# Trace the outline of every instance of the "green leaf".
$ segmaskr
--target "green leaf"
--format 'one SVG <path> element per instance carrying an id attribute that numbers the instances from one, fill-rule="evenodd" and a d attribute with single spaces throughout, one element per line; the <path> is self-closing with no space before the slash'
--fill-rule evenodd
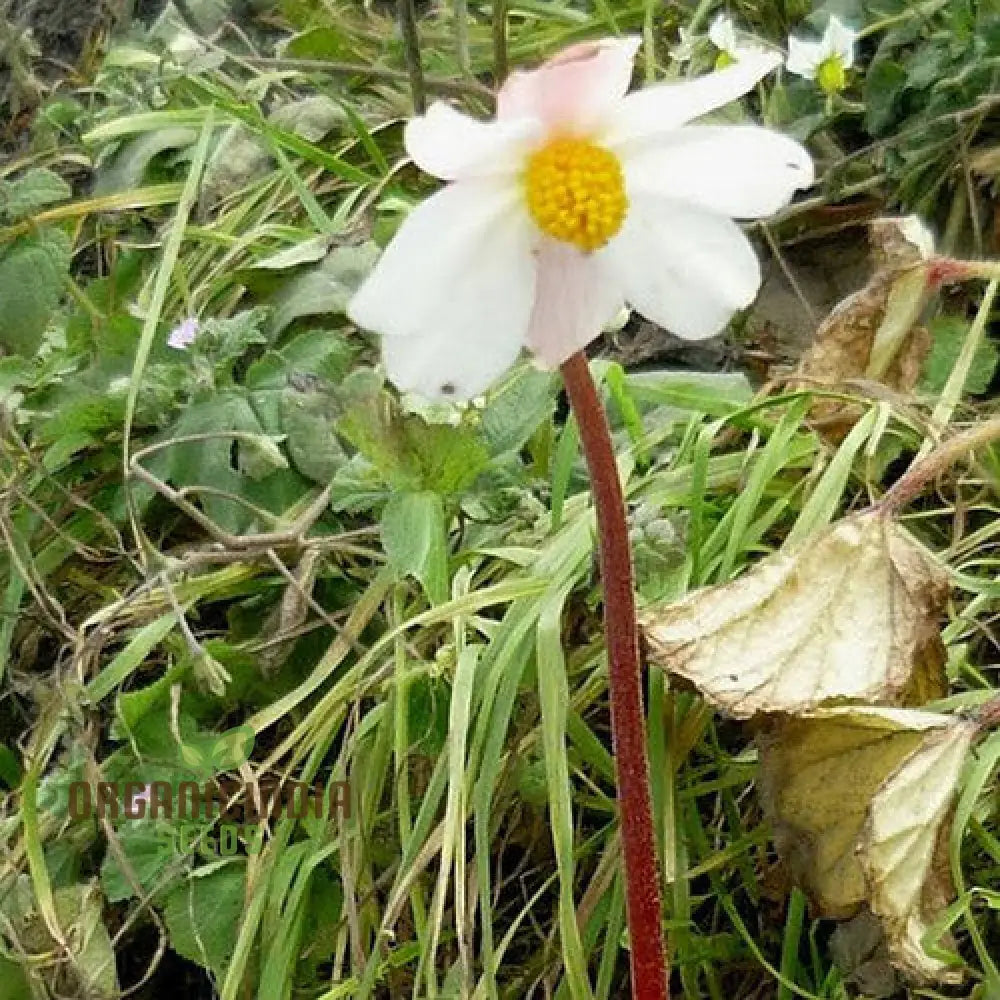
<path id="1" fill-rule="evenodd" d="M 5 744 L 0 744 L 0 781 L 4 782 L 9 789 L 16 789 L 20 782 L 22 771 L 19 756 Z"/>
<path id="2" fill-rule="evenodd" d="M 267 337 L 260 331 L 268 316 L 268 310 L 261 307 L 242 311 L 229 318 L 221 319 L 208 319 L 200 325 L 195 343 L 196 349 L 219 364 L 240 358 L 252 345 L 267 343 Z"/>
<path id="3" fill-rule="evenodd" d="M 340 432 L 373 464 L 389 485 L 406 490 L 432 490 L 443 496 L 460 493 L 467 488 L 488 465 L 489 454 L 476 432 L 470 427 L 430 424 L 417 414 L 401 415 L 392 398 L 368 372 L 357 371 L 344 384 L 345 413 L 338 425 Z"/>
<path id="4" fill-rule="evenodd" d="M 344 32 L 332 27 L 316 27 L 295 36 L 288 40 L 285 51 L 289 57 L 305 59 L 320 59 L 340 61 L 356 58 L 354 50 Z"/>
<path id="5" fill-rule="evenodd" d="M 411 575 L 419 580 L 432 603 L 442 603 L 448 598 L 448 563 L 447 540 L 444 510 L 440 495 L 425 491 L 394 494 L 387 504 L 382 517 L 381 528 L 383 545 L 390 563 L 401 575 Z"/>
<path id="6" fill-rule="evenodd" d="M 294 133 L 311 142 L 318 142 L 338 125 L 346 121 L 346 115 L 342 107 L 330 97 L 320 94 L 292 101 L 276 109 L 269 117 L 271 124 Z"/>
<path id="7" fill-rule="evenodd" d="M 238 393 L 220 393 L 215 397 L 190 405 L 170 428 L 158 438 L 163 441 L 203 434 L 219 434 L 204 440 L 174 444 L 153 455 L 147 466 L 155 475 L 179 488 L 201 487 L 239 496 L 244 495 L 245 488 L 252 480 L 242 472 L 239 460 L 240 445 L 224 431 L 239 431 L 259 435 L 263 430 L 247 399 Z M 208 516 L 227 531 L 245 530 L 252 522 L 252 516 L 243 505 L 206 492 L 199 499 Z"/>
<path id="8" fill-rule="evenodd" d="M 143 890 L 148 890 L 158 883 L 167 867 L 175 856 L 170 842 L 166 837 L 159 835 L 156 828 L 147 822 L 131 820 L 122 824 L 117 832 L 119 844 L 132 870 L 135 879 Z M 136 893 L 131 882 L 126 876 L 113 852 L 109 850 L 105 855 L 100 874 L 102 888 L 109 902 L 115 903 L 134 897 Z"/>
<path id="9" fill-rule="evenodd" d="M 62 230 L 47 228 L 33 234 L 16 239 L 0 256 L 0 300 L 3 304 L 0 314 L 0 345 L 17 354 L 32 356 L 37 351 L 48 323 L 60 299 L 71 258 L 71 240 Z"/>
<path id="10" fill-rule="evenodd" d="M 254 262 L 253 267 L 257 269 L 281 271 L 307 264 L 315 263 L 323 259 L 329 251 L 331 246 L 331 237 L 326 234 L 320 234 L 286 247 L 266 257 Z"/>
<path id="11" fill-rule="evenodd" d="M 869 69 L 865 79 L 866 130 L 872 135 L 881 135 L 895 122 L 898 105 L 907 81 L 907 73 L 900 64 L 891 60 L 883 59 L 875 62 Z"/>
<path id="12" fill-rule="evenodd" d="M 502 390 L 491 397 L 482 415 L 482 433 L 490 452 L 497 455 L 520 449 L 544 420 L 551 416 L 555 408 L 555 396 L 553 390 L 553 379 L 550 373 L 527 368 L 506 384 Z"/>
<path id="13" fill-rule="evenodd" d="M 931 350 L 924 364 L 920 386 L 922 390 L 935 395 L 942 391 L 957 360 L 969 330 L 968 322 L 957 317 L 942 316 L 933 321 L 930 326 L 933 340 Z M 981 394 L 987 391 L 995 374 L 1000 356 L 997 346 L 992 340 L 983 339 L 975 353 L 964 390 L 967 394 Z"/>
<path id="14" fill-rule="evenodd" d="M 271 326 L 271 334 L 278 334 L 299 317 L 327 314 L 343 314 L 348 302 L 371 269 L 378 255 L 375 243 L 369 242 L 356 247 L 339 247 L 332 250 L 320 264 L 298 274 L 279 290 L 273 300 L 274 311 Z"/>
<path id="15" fill-rule="evenodd" d="M 315 329 L 301 333 L 279 348 L 269 351 L 248 368 L 245 384 L 254 389 L 275 389 L 284 390 L 290 383 L 297 384 L 303 375 L 314 376 L 327 382 L 338 383 L 347 375 L 355 355 L 355 348 L 342 336 L 323 329 Z"/>
<path id="16" fill-rule="evenodd" d="M 69 982 L 61 982 L 61 990 L 43 990 L 43 995 L 57 994 L 86 997 L 90 1000 L 110 1000 L 120 995 L 114 954 L 110 937 L 102 917 L 102 896 L 94 884 L 77 884 L 57 889 L 53 895 L 54 909 L 60 926 L 65 929 L 73 928 L 67 935 L 67 943 L 70 950 L 64 967 L 69 971 Z M 57 948 L 39 912 L 33 908 L 17 931 L 16 936 L 20 946 L 31 954 L 51 953 Z"/>
<path id="17" fill-rule="evenodd" d="M 198 140 L 198 132 L 192 128 L 172 127 L 148 132 L 133 140 L 126 142 L 118 151 L 109 164 L 99 170 L 94 193 L 99 196 L 140 187 L 153 160 L 160 154 L 168 150 L 190 147 Z"/>
<path id="18" fill-rule="evenodd" d="M 32 1000 L 32 993 L 23 968 L 0 953 L 0 981 L 4 982 L 6 1000 Z"/>
<path id="19" fill-rule="evenodd" d="M 266 172 L 269 162 L 269 155 L 260 140 L 243 125 L 235 123 L 226 130 L 210 155 L 203 178 L 201 201 L 203 206 L 211 206 L 239 190 L 259 175 Z"/>
<path id="20" fill-rule="evenodd" d="M 324 485 L 330 482 L 337 471 L 347 458 L 345 451 L 334 431 L 337 409 L 335 401 L 331 394 L 319 391 L 299 391 L 290 387 L 281 394 L 281 417 L 283 430 L 287 436 L 287 447 L 295 467 L 307 478 Z"/>
<path id="21" fill-rule="evenodd" d="M 16 222 L 35 213 L 48 205 L 68 199 L 72 194 L 72 189 L 62 178 L 48 168 L 34 168 L 17 180 L 0 182 L 0 215 L 8 222 Z"/>
<path id="22" fill-rule="evenodd" d="M 167 895 L 163 913 L 171 948 L 183 957 L 211 970 L 221 976 L 235 948 L 245 904 L 245 872 L 243 863 L 231 863 L 220 867 L 197 870 L 182 884 Z"/>

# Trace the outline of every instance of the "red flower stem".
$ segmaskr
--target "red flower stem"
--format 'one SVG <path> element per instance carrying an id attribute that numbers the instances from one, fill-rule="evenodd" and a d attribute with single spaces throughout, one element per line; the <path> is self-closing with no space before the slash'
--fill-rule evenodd
<path id="1" fill-rule="evenodd" d="M 579 430 L 583 452 L 589 469 L 597 519 L 601 574 L 604 590 L 604 617 L 608 658 L 612 732 L 616 768 L 626 887 L 626 913 L 630 939 L 631 991 L 632 1000 L 669 1000 L 669 991 L 661 916 L 660 879 L 656 856 L 642 694 L 631 555 L 623 495 L 609 428 L 585 355 L 579 351 L 562 364 L 562 375 Z"/>

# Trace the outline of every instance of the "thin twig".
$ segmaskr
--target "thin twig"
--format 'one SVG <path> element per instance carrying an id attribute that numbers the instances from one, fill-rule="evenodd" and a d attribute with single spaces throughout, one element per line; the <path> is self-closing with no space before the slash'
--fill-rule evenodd
<path id="1" fill-rule="evenodd" d="M 884 496 L 879 506 L 885 513 L 892 515 L 912 500 L 927 484 L 968 454 L 1000 439 L 1000 417 L 995 417 L 958 434 L 921 459 L 917 460 Z"/>
<path id="2" fill-rule="evenodd" d="M 423 114 L 426 109 L 426 93 L 421 60 L 419 40 L 414 0 L 397 0 L 397 14 L 402 38 L 404 59 L 406 63 L 414 110 L 417 115 Z"/>

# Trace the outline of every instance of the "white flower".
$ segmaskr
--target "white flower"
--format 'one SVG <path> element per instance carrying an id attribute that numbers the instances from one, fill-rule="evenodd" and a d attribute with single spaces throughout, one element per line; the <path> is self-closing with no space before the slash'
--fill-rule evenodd
<path id="1" fill-rule="evenodd" d="M 197 337 L 199 329 L 199 321 L 192 316 L 183 321 L 170 332 L 167 338 L 167 345 L 174 349 L 183 350 L 190 346 Z"/>
<path id="2" fill-rule="evenodd" d="M 735 61 L 737 59 L 739 46 L 733 21 L 725 13 L 720 13 L 711 24 L 708 34 L 711 42 L 720 52 Z"/>
<path id="3" fill-rule="evenodd" d="M 746 42 L 741 40 L 736 31 L 733 21 L 725 13 L 720 13 L 714 20 L 709 29 L 708 35 L 711 42 L 719 51 L 716 67 L 721 69 L 751 54 L 758 55 L 765 51 L 761 46 Z"/>
<path id="4" fill-rule="evenodd" d="M 803 146 L 778 133 L 754 126 L 691 125 L 692 120 L 745 94 L 781 61 L 779 55 L 751 54 L 726 69 L 691 81 L 657 85 L 626 96 L 638 39 L 621 39 L 576 45 L 534 71 L 513 73 L 498 95 L 497 120 L 481 123 L 440 102 L 407 124 L 406 151 L 423 170 L 451 183 L 415 208 L 348 307 L 355 324 L 381 333 L 387 373 L 400 389 L 462 400 L 479 394 L 512 364 L 524 346 L 553 368 L 594 339 L 626 304 L 684 339 L 711 337 L 754 298 L 761 282 L 758 259 L 735 220 L 767 216 L 788 203 L 795 191 L 813 183 L 813 164 Z"/>
<path id="5" fill-rule="evenodd" d="M 815 79 L 826 93 L 834 93 L 843 89 L 846 84 L 846 71 L 853 66 L 857 32 L 845 25 L 835 16 L 831 15 L 822 37 L 818 42 L 804 40 L 793 36 L 789 38 L 789 52 L 786 64 L 789 71 L 809 79 Z"/>

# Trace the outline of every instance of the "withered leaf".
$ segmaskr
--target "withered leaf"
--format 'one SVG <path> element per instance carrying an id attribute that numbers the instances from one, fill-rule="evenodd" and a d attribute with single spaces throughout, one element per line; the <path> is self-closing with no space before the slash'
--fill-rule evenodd
<path id="1" fill-rule="evenodd" d="M 871 892 L 869 905 L 885 926 L 893 962 L 911 981 L 960 981 L 961 972 L 927 952 L 921 942 L 929 926 L 950 902 L 953 891 L 946 845 L 946 839 L 959 776 L 978 727 L 974 721 L 959 718 L 943 730 L 927 733 L 919 749 L 906 759 L 886 781 L 871 802 L 859 857 Z"/>
<path id="2" fill-rule="evenodd" d="M 949 902 L 952 890 L 945 853 L 940 850 L 963 762 L 977 730 L 976 722 L 928 712 L 871 706 L 843 706 L 818 710 L 796 717 L 773 717 L 757 735 L 761 753 L 760 788 L 763 804 L 773 826 L 777 851 L 794 879 L 807 892 L 818 914 L 843 920 L 869 910 L 880 920 L 893 966 L 914 982 L 951 981 L 961 973 L 924 950 L 922 940 L 929 926 Z"/>
<path id="3" fill-rule="evenodd" d="M 818 328 L 813 343 L 800 362 L 796 373 L 813 381 L 836 383 L 862 378 L 875 379 L 901 391 L 912 389 L 919 375 L 920 364 L 930 347 L 929 334 L 915 325 L 929 295 L 925 262 L 932 249 L 916 217 L 876 219 L 870 227 L 874 271 L 867 284 L 836 306 Z"/>
<path id="4" fill-rule="evenodd" d="M 895 522 L 877 512 L 865 512 L 840 520 L 793 551 L 776 553 L 728 584 L 694 591 L 679 602 L 647 611 L 640 619 L 651 660 L 692 684 L 713 706 L 738 719 L 769 712 L 802 712 L 836 700 L 859 700 L 887 704 L 917 703 L 944 694 L 943 651 L 937 625 L 948 591 L 946 575 Z"/>

